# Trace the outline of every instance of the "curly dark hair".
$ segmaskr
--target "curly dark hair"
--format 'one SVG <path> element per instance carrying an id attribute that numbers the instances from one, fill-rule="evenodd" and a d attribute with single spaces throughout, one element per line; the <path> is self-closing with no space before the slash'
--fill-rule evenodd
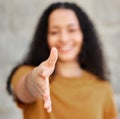
<path id="1" fill-rule="evenodd" d="M 17 69 L 22 65 L 29 65 L 38 66 L 40 63 L 48 58 L 50 51 L 47 41 L 48 25 L 48 20 L 50 15 L 54 10 L 62 8 L 63 9 L 68 9 L 73 10 L 77 17 L 79 22 L 79 24 L 83 33 L 83 44 L 81 54 L 80 52 L 78 61 L 80 65 L 83 69 L 88 71 L 94 74 L 99 77 L 100 80 L 105 80 L 107 79 L 105 70 L 106 68 L 102 51 L 101 45 L 98 39 L 96 31 L 93 24 L 87 14 L 78 6 L 74 3 L 70 3 L 66 2 L 63 3 L 59 2 L 51 5 L 44 11 L 37 25 L 36 30 L 31 43 L 29 51 L 27 55 L 24 59 L 21 64 L 17 65 L 12 71 L 9 76 L 7 82 L 7 89 L 10 94 L 12 93 L 10 86 L 10 84 L 12 76 Z"/>

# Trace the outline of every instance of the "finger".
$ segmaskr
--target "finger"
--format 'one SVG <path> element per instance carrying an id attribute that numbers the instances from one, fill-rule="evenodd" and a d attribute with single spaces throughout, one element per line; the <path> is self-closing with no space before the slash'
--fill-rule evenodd
<path id="1" fill-rule="evenodd" d="M 52 73 L 54 69 L 56 61 L 57 61 L 58 57 L 58 53 L 56 48 L 54 46 L 51 50 L 49 58 L 39 66 L 43 66 L 40 72 L 41 72 L 41 76 L 44 78 L 49 77 Z"/>
<path id="2" fill-rule="evenodd" d="M 51 112 L 51 104 L 50 93 L 49 82 L 47 78 L 46 80 L 45 91 L 43 96 L 44 104 L 44 108 L 47 109 L 48 112 Z"/>
<path id="3" fill-rule="evenodd" d="M 41 76 L 45 79 L 49 77 L 53 71 L 53 69 L 48 67 L 47 67 L 41 72 Z"/>
<path id="4" fill-rule="evenodd" d="M 40 64 L 37 69 L 38 70 L 38 74 L 44 78 L 49 77 L 53 71 L 55 66 L 55 64 L 58 58 L 58 53 L 56 48 L 54 46 L 51 50 L 49 58 L 45 61 Z"/>
<path id="5" fill-rule="evenodd" d="M 47 109 L 51 106 L 51 103 L 50 98 L 47 98 L 44 103 L 44 108 Z"/>
<path id="6" fill-rule="evenodd" d="M 46 78 L 44 81 L 43 86 L 42 84 L 42 89 L 44 93 L 43 94 L 43 99 L 46 100 L 50 95 L 49 82 L 49 78 Z"/>
<path id="7" fill-rule="evenodd" d="M 47 111 L 49 114 L 52 110 L 51 105 L 47 110 Z"/>
<path id="8" fill-rule="evenodd" d="M 38 69 L 37 73 L 38 71 L 38 75 L 44 79 L 45 79 L 50 76 L 52 71 L 51 70 L 46 64 L 46 61 L 44 62 L 43 63 L 39 65 Z"/>
<path id="9" fill-rule="evenodd" d="M 52 108 L 51 107 L 51 101 L 50 96 L 45 100 L 44 104 L 44 108 L 47 109 L 47 112 L 51 112 Z"/>
<path id="10" fill-rule="evenodd" d="M 56 48 L 54 46 L 51 50 L 50 55 L 47 61 L 49 66 L 51 67 L 55 67 L 54 66 L 58 58 L 58 52 Z"/>

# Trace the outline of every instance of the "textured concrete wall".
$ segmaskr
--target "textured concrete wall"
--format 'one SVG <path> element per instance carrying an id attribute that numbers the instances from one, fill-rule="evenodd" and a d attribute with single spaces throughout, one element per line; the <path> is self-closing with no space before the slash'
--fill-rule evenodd
<path id="1" fill-rule="evenodd" d="M 23 0 L 0 0 L 0 78 L 1 76 L 0 85 L 0 119 L 13 119 L 18 118 L 16 119 L 21 119 L 22 115 L 21 116 L 21 111 L 17 109 L 15 104 L 13 103 L 12 99 L 6 92 L 6 80 L 9 73 L 13 66 L 19 62 L 27 51 L 28 46 L 33 34 L 36 23 L 41 14 L 44 9 L 48 4 L 58 0 L 46 0 L 42 1 L 38 0 L 27 0 L 21 1 Z M 99 33 L 99 35 L 103 44 L 104 51 L 111 74 L 111 80 L 115 94 L 115 97 L 117 105 L 120 112 L 120 88 L 119 84 L 120 74 L 120 14 L 120 1 L 118 0 L 68 0 L 70 1 L 74 1 L 84 8 L 90 16 L 94 23 Z"/>

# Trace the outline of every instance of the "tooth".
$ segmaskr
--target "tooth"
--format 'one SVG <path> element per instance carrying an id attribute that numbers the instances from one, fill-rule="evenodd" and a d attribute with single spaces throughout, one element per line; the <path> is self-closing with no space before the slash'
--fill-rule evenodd
<path id="1" fill-rule="evenodd" d="M 72 47 L 67 46 L 69 47 L 65 46 L 67 47 L 63 47 L 59 48 L 62 50 L 68 50 Z"/>

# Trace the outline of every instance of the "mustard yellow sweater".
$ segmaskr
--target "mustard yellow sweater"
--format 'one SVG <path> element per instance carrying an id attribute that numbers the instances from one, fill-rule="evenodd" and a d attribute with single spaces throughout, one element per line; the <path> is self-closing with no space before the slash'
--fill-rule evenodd
<path id="1" fill-rule="evenodd" d="M 20 101 L 16 101 L 17 105 L 23 110 L 23 115 L 24 119 L 112 119 L 117 116 L 117 113 L 113 98 L 113 93 L 110 84 L 106 81 L 101 81 L 95 76 L 91 74 L 86 71 L 84 71 L 82 77 L 73 77 L 69 78 L 57 76 L 51 77 L 53 78 L 51 83 L 50 84 L 50 92 L 52 104 L 52 111 L 51 113 L 47 113 L 43 106 L 43 102 L 41 99 L 38 101 L 31 104 L 24 104 Z M 20 78 L 22 76 L 34 68 L 30 66 L 21 66 L 16 72 L 13 76 L 12 80 L 12 84 L 14 88 L 15 87 L 17 82 Z"/>

